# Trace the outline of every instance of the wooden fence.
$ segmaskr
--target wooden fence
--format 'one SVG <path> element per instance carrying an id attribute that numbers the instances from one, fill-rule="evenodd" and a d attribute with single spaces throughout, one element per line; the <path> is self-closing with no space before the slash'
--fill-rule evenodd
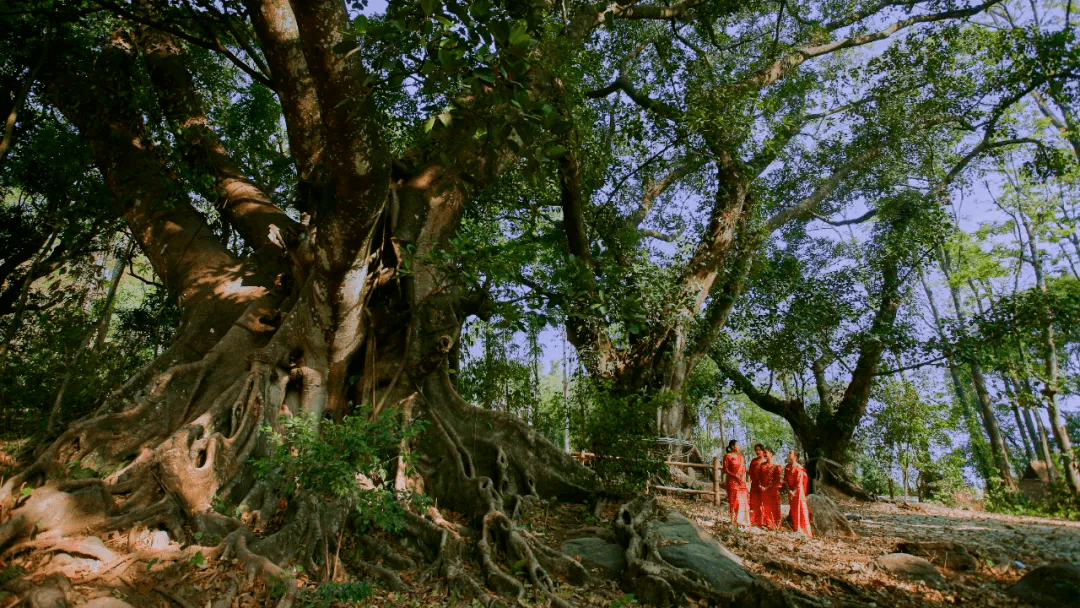
<path id="1" fill-rule="evenodd" d="M 721 501 L 720 494 L 720 460 L 719 456 L 714 456 L 711 464 L 705 464 L 671 461 L 664 461 L 664 464 L 671 466 L 708 470 L 712 470 L 713 490 L 702 490 L 656 485 L 652 486 L 653 489 L 664 491 L 680 493 L 712 496 L 715 504 L 719 506 Z M 575 451 L 570 454 L 583 465 L 587 465 L 588 461 L 598 458 L 596 454 L 583 451 Z M 619 457 L 608 457 L 603 458 L 619 459 Z"/>

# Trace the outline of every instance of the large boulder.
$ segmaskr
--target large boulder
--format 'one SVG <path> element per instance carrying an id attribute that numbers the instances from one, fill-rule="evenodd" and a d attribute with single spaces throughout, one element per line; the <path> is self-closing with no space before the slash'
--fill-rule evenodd
<path id="1" fill-rule="evenodd" d="M 975 571 L 979 565 L 978 561 L 967 549 L 964 545 L 951 541 L 935 541 L 931 542 L 910 541 L 898 543 L 897 552 L 923 557 L 938 567 L 956 571 Z"/>
<path id="2" fill-rule="evenodd" d="M 897 578 L 922 582 L 931 588 L 944 591 L 948 589 L 949 585 L 946 579 L 934 565 L 925 559 L 905 553 L 893 553 L 876 558 L 873 563 L 877 568 Z"/>
<path id="3" fill-rule="evenodd" d="M 752 576 L 744 569 L 741 559 L 714 539 L 710 533 L 701 528 L 677 511 L 669 510 L 665 520 L 652 520 L 649 525 L 660 540 L 658 551 L 663 559 L 673 566 L 693 570 L 700 574 L 710 585 L 721 591 L 735 592 L 749 589 L 754 583 Z"/>
<path id="4" fill-rule="evenodd" d="M 854 537 L 858 536 L 852 528 L 847 518 L 832 499 L 824 495 L 815 493 L 807 496 L 807 505 L 810 513 L 811 527 L 813 534 L 826 537 Z"/>
<path id="5" fill-rule="evenodd" d="M 1008 590 L 1009 594 L 1031 604 L 1049 607 L 1080 607 L 1080 566 L 1068 563 L 1036 567 Z"/>
<path id="6" fill-rule="evenodd" d="M 620 545 L 601 538 L 594 537 L 573 538 L 562 543 L 561 548 L 564 553 L 579 558 L 582 565 L 587 569 L 603 577 L 611 579 L 617 578 L 626 567 L 627 563 L 624 548 Z"/>

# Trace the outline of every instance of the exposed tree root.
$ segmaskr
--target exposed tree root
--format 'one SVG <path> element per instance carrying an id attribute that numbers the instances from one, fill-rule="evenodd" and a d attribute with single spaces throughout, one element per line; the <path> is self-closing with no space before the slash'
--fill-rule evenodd
<path id="1" fill-rule="evenodd" d="M 816 606 L 821 604 L 808 596 L 798 595 L 765 579 L 755 578 L 748 588 L 733 590 L 720 590 L 711 586 L 694 570 L 676 568 L 664 560 L 659 551 L 661 540 L 648 524 L 659 515 L 655 497 L 643 496 L 621 506 L 613 524 L 618 541 L 625 547 L 628 566 L 624 579 L 625 585 L 631 589 L 639 600 L 648 605 L 667 607 L 677 605 L 682 594 L 692 594 L 707 599 L 715 606 L 766 607 L 786 608 L 796 606 Z"/>
<path id="2" fill-rule="evenodd" d="M 389 482 L 398 488 L 421 488 L 437 501 L 422 513 L 407 512 L 400 549 L 373 535 L 355 536 L 355 550 L 341 551 L 348 512 L 344 506 L 297 491 L 288 497 L 255 476 L 251 460 L 267 453 L 268 445 L 258 430 L 302 410 L 321 411 L 326 402 L 325 374 L 304 363 L 307 346 L 293 340 L 296 322 L 291 314 L 269 342 L 246 329 L 225 337 L 251 354 L 243 360 L 214 348 L 201 359 L 170 366 L 149 383 L 144 396 L 123 410 L 105 413 L 75 423 L 0 490 L 0 505 L 6 506 L 0 526 L 0 547 L 11 553 L 27 551 L 77 551 L 70 538 L 142 527 L 167 529 L 173 539 L 190 544 L 196 538 L 222 538 L 215 548 L 191 546 L 181 552 L 135 552 L 104 564 L 97 576 L 121 576 L 136 560 L 183 560 L 200 550 L 207 557 L 239 559 L 251 576 L 285 582 L 286 592 L 277 606 L 290 606 L 297 596 L 295 579 L 282 565 L 294 562 L 315 580 L 331 580 L 340 560 L 352 574 L 376 580 L 387 589 L 405 592 L 413 588 L 396 572 L 424 569 L 419 582 L 440 585 L 487 605 L 535 593 L 559 607 L 571 605 L 557 593 L 563 581 L 578 588 L 598 582 L 582 565 L 518 525 L 543 500 L 595 503 L 598 484 L 593 474 L 514 417 L 470 406 L 454 392 L 443 364 L 433 370 L 426 354 L 388 367 L 381 402 L 400 411 L 402 424 L 425 423 L 423 433 L 401 446 L 403 453 Z M 720 605 L 793 606 L 797 599 L 762 583 L 750 589 L 715 590 L 693 571 L 678 569 L 663 561 L 647 524 L 657 514 L 651 501 L 639 499 L 621 507 L 613 532 L 602 534 L 623 544 L 630 565 L 623 586 L 648 604 L 667 606 L 681 593 L 691 593 Z M 65 479 L 68 471 L 90 469 L 98 473 L 94 479 Z M 434 350 L 442 358 L 449 337 L 434 331 Z M 192 600 L 164 594 L 180 606 Z M 223 503 L 230 516 L 214 512 Z M 405 467 L 408 452 L 416 471 Z M 465 520 L 442 516 L 450 510 Z"/>

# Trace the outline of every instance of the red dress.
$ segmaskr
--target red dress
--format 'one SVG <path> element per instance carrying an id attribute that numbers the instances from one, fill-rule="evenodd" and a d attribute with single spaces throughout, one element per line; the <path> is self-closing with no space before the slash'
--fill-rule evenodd
<path id="1" fill-rule="evenodd" d="M 735 452 L 730 452 L 723 457 L 723 471 L 726 476 L 726 488 L 728 495 L 729 509 L 734 521 L 742 525 L 749 525 L 747 509 L 747 491 L 745 479 L 746 473 L 743 456 Z"/>
<path id="2" fill-rule="evenodd" d="M 762 480 L 760 525 L 771 530 L 779 527 L 782 518 L 781 511 L 780 491 L 783 483 L 783 468 L 778 464 L 764 463 L 760 468 L 760 476 Z"/>
<path id="3" fill-rule="evenodd" d="M 749 501 L 750 521 L 751 525 L 756 526 L 761 525 L 762 493 L 763 488 L 762 473 L 766 465 L 764 457 L 757 457 L 751 461 L 748 468 L 751 483 L 749 491 Z"/>
<path id="4" fill-rule="evenodd" d="M 812 537 L 809 512 L 806 499 L 808 484 L 808 477 L 803 466 L 790 464 L 785 467 L 784 480 L 789 492 L 790 517 L 794 531 L 803 533 L 808 537 Z"/>

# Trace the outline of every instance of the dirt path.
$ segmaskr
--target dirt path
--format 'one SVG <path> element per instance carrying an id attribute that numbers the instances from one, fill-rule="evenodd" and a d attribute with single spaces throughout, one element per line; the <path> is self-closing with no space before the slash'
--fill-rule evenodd
<path id="1" fill-rule="evenodd" d="M 859 516 L 852 526 L 859 535 L 859 539 L 807 539 L 787 531 L 737 530 L 726 523 L 726 509 L 716 509 L 711 503 L 666 497 L 661 500 L 694 517 L 698 523 L 713 531 L 718 539 L 746 560 L 748 567 L 758 573 L 838 605 L 861 606 L 932 606 L 936 605 L 1019 606 L 1019 602 L 1004 591 L 1035 566 L 1066 561 L 1080 564 L 1080 523 L 1042 518 L 1008 516 L 928 505 L 897 506 L 889 503 L 866 504 L 842 501 L 841 511 Z M 920 583 L 903 582 L 873 568 L 871 562 L 876 558 L 896 551 L 899 543 L 906 541 L 952 541 L 962 544 L 979 559 L 980 567 L 974 572 L 943 571 L 951 586 L 947 591 L 936 591 Z"/>

